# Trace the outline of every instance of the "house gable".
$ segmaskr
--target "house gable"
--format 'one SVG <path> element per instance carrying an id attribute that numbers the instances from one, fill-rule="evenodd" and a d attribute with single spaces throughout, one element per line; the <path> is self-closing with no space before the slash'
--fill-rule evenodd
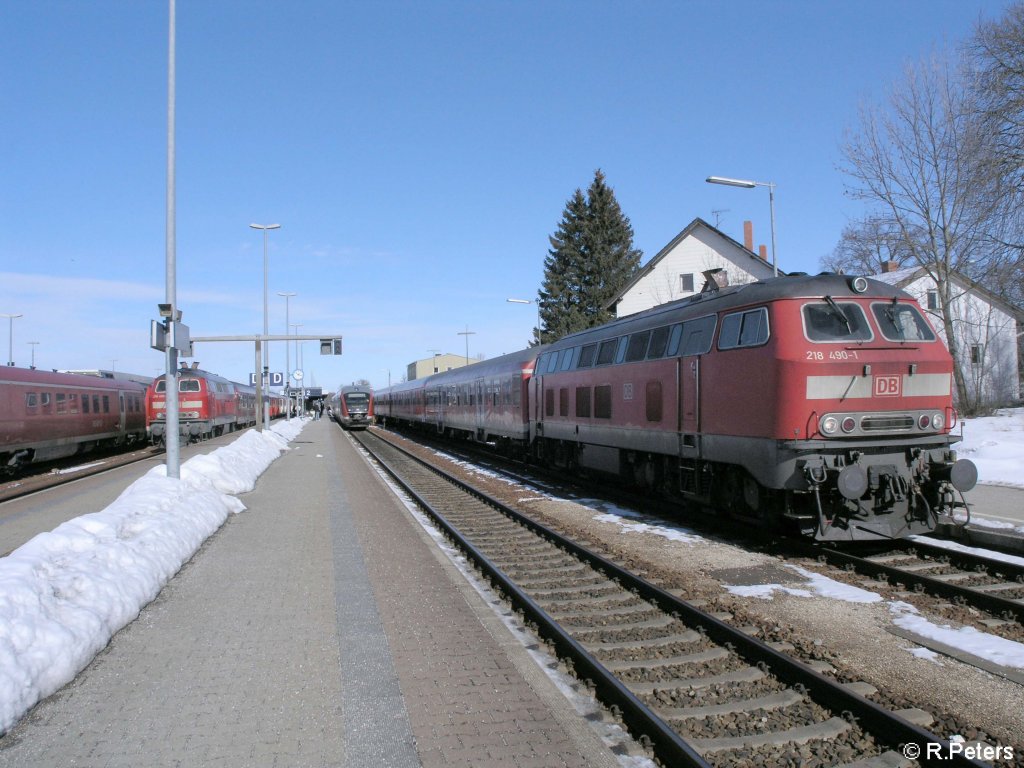
<path id="1" fill-rule="evenodd" d="M 773 276 L 773 267 L 756 254 L 701 219 L 696 218 L 645 265 L 629 284 L 608 306 L 614 306 L 617 317 L 629 315 L 700 292 L 704 284 L 703 272 L 712 269 L 724 269 L 729 285 L 744 284 Z"/>

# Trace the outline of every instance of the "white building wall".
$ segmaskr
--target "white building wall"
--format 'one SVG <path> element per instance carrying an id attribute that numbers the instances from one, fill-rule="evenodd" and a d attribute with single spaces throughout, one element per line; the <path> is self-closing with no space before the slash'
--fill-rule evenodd
<path id="1" fill-rule="evenodd" d="M 954 283 L 953 317 L 954 335 L 958 344 L 958 358 L 971 396 L 988 405 L 1002 405 L 1018 399 L 1021 395 L 1018 368 L 1017 325 L 1015 317 L 992 304 L 983 296 L 971 292 L 965 284 Z M 903 288 L 919 302 L 940 336 L 949 347 L 940 311 L 928 309 L 928 293 L 937 287 L 930 277 L 924 275 Z"/>
<path id="2" fill-rule="evenodd" d="M 771 276 L 773 271 L 766 264 L 756 275 L 738 265 L 747 264 L 756 269 L 758 265 L 747 252 L 725 239 L 704 228 L 697 228 L 682 240 L 655 265 L 651 272 L 642 277 L 620 300 L 617 307 L 617 316 L 622 317 L 700 292 L 704 284 L 703 272 L 710 269 L 721 268 L 726 270 L 729 285 L 743 284 Z M 680 275 L 693 275 L 693 291 L 683 291 Z"/>

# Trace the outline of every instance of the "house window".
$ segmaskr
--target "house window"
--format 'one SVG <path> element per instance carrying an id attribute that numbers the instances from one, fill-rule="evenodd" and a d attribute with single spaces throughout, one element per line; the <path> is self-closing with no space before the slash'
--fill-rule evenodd
<path id="1" fill-rule="evenodd" d="M 927 290 L 927 295 L 926 297 L 928 310 L 939 310 L 938 292 L 935 289 Z"/>
<path id="2" fill-rule="evenodd" d="M 679 274 L 680 282 L 680 290 L 683 292 L 694 293 L 694 273 Z"/>
<path id="3" fill-rule="evenodd" d="M 978 366 L 983 364 L 983 345 L 977 344 L 971 345 L 970 352 L 970 357 L 972 365 Z"/>

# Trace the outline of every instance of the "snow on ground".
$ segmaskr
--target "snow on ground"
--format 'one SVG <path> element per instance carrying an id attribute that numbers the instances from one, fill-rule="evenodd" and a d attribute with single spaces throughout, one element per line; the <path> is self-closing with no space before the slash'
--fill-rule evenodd
<path id="1" fill-rule="evenodd" d="M 230 514 L 246 509 L 234 495 L 252 490 L 259 476 L 301 430 L 305 422 L 295 419 L 276 424 L 269 432 L 247 431 L 230 444 L 208 454 L 196 456 L 181 464 L 179 481 L 167 477 L 164 464 L 153 468 L 105 509 L 69 520 L 51 531 L 38 535 L 0 560 L 0 735 L 11 727 L 29 708 L 73 679 L 124 625 L 130 623 Z"/>
<path id="2" fill-rule="evenodd" d="M 969 459 L 978 466 L 979 483 L 1024 488 L 1024 418 L 1024 407 L 998 410 L 994 416 L 968 419 L 962 422 L 958 431 L 955 427 L 954 432 L 962 433 L 964 439 L 955 446 L 959 458 Z"/>

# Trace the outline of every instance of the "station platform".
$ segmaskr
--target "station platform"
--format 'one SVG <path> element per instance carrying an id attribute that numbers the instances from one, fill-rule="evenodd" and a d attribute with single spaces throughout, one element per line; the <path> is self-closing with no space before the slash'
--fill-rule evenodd
<path id="1" fill-rule="evenodd" d="M 225 766 L 349 766 L 355 768 L 386 766 L 619 766 L 619 760 L 371 467 L 343 432 L 327 419 L 310 422 L 260 478 L 254 491 L 241 497 L 248 510 L 230 517 L 131 624 L 127 625 L 74 681 L 35 707 L 0 740 L 0 768 L 32 766 Z"/>

